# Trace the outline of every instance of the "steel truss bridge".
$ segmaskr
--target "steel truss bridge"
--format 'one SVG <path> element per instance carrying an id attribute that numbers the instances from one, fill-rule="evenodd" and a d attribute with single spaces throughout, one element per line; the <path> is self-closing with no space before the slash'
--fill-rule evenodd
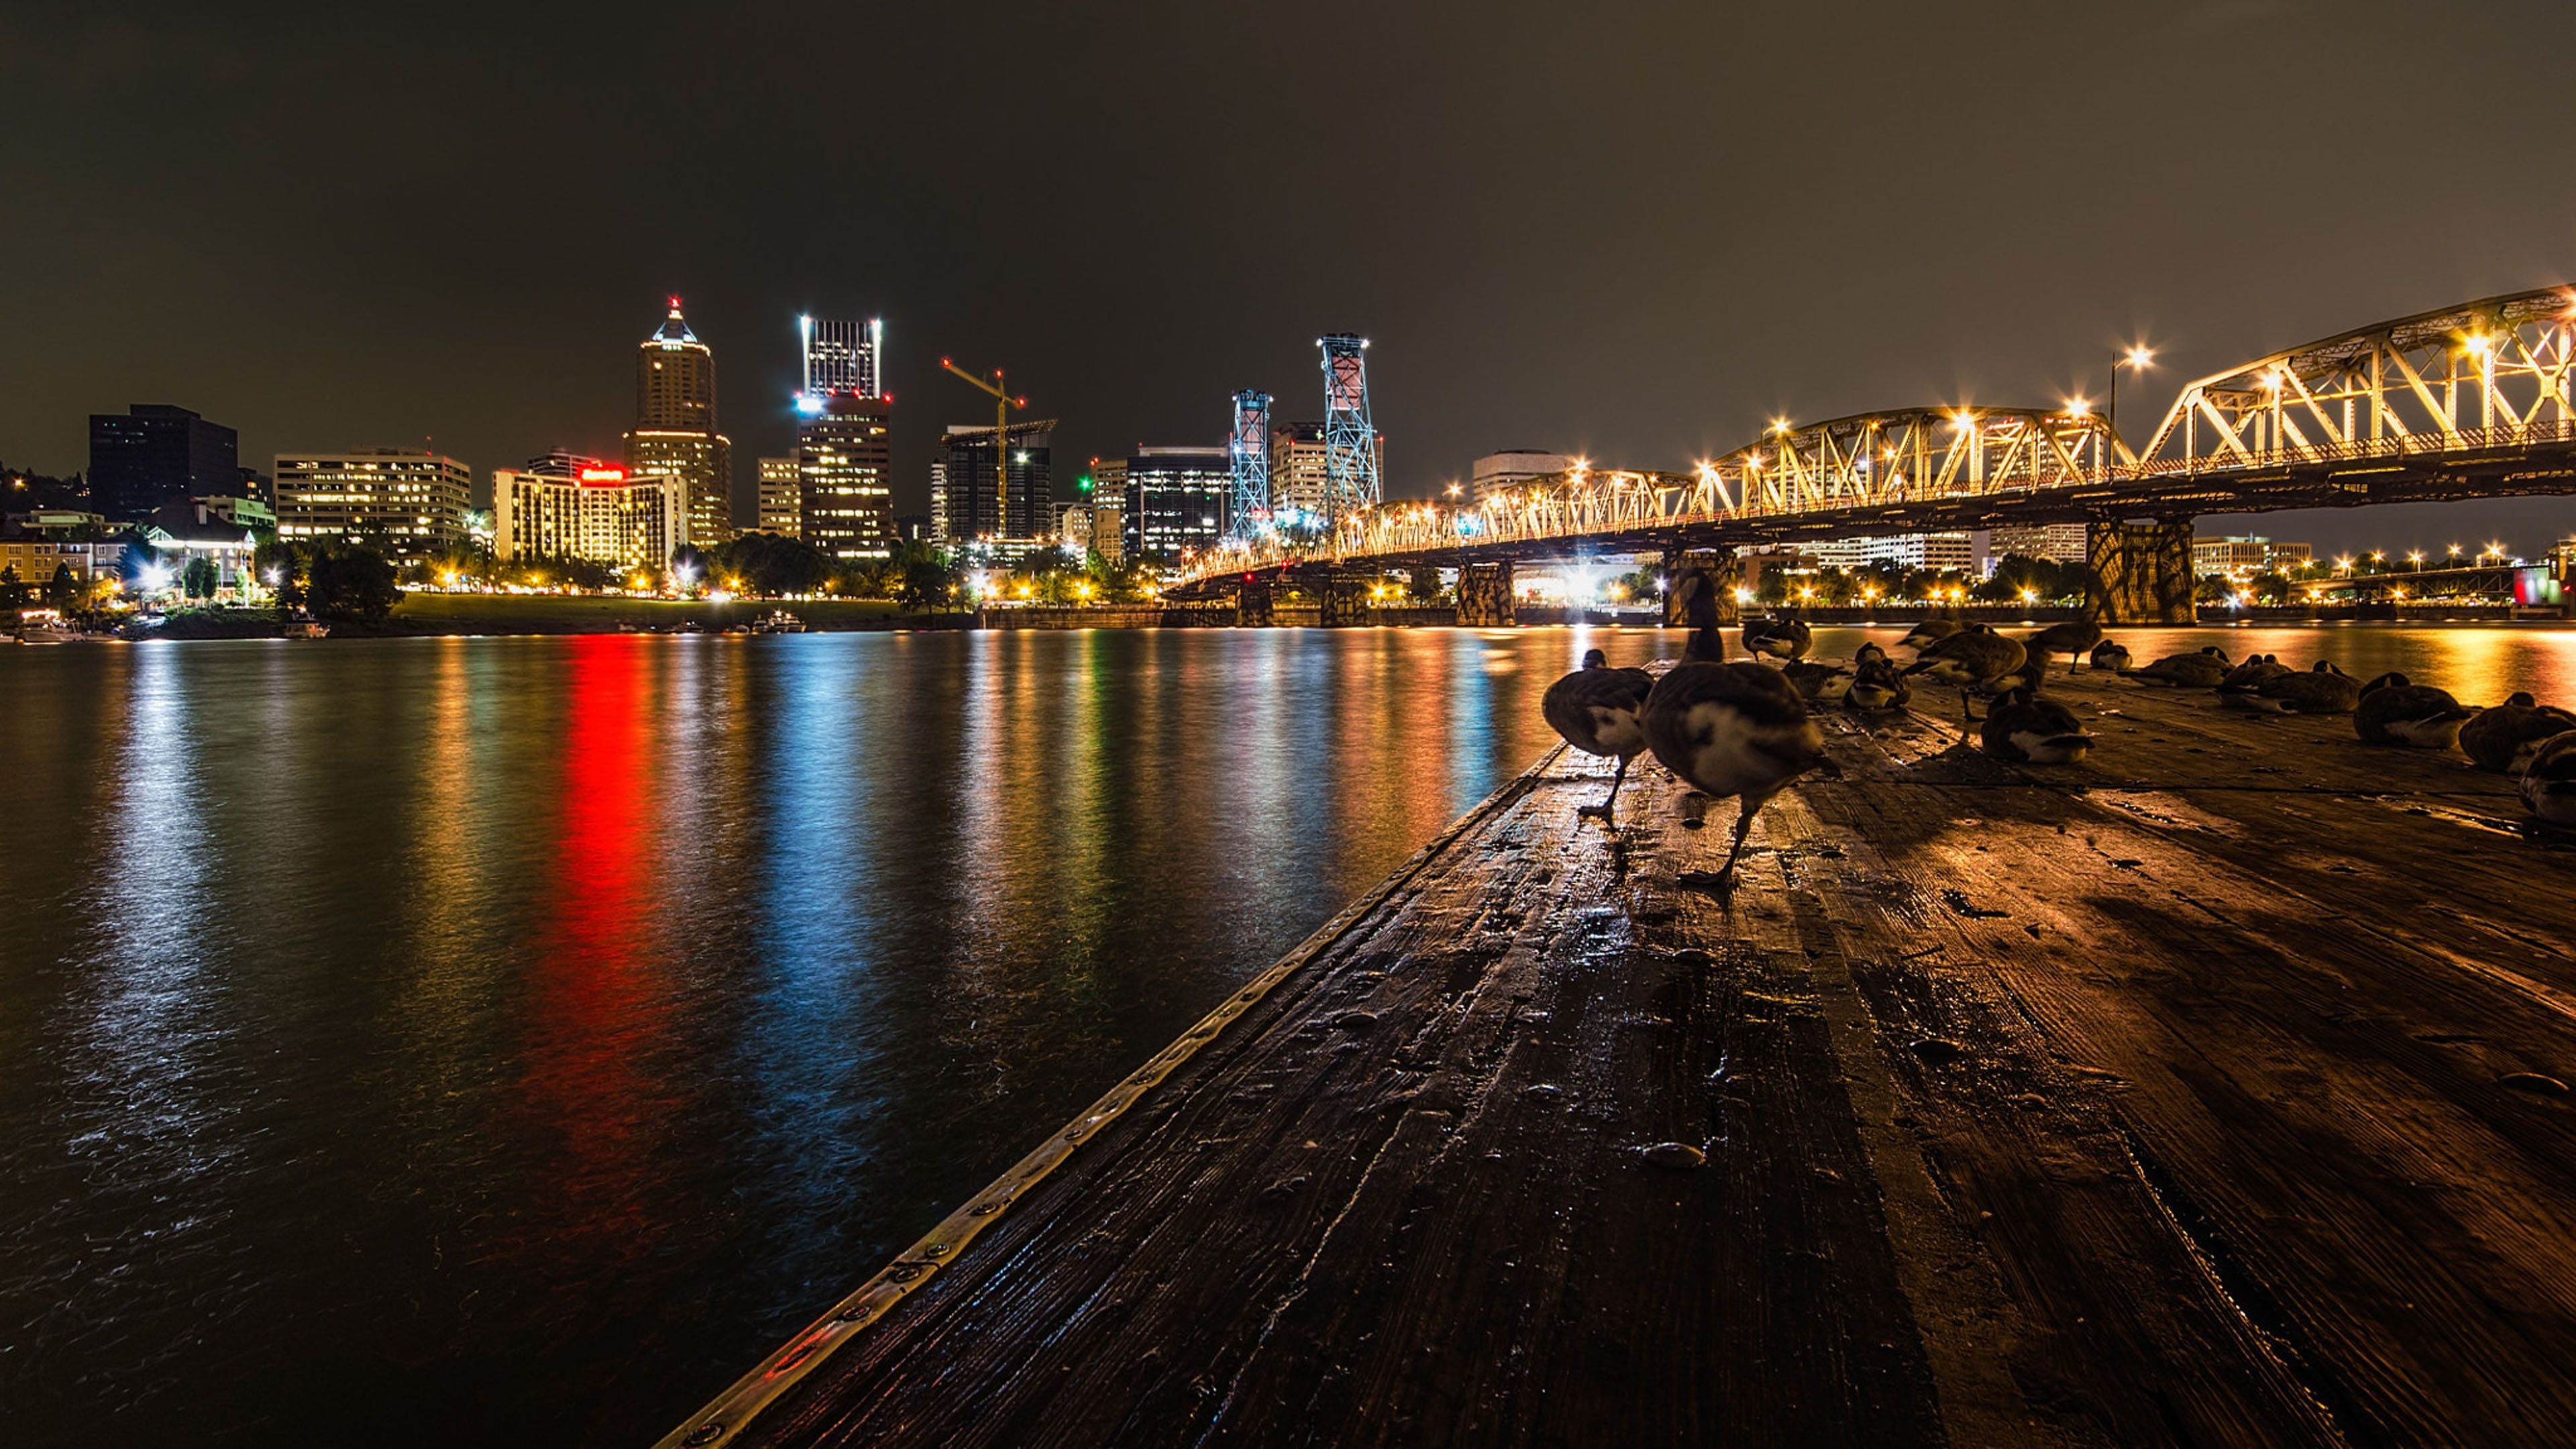
<path id="1" fill-rule="evenodd" d="M 1959 406 L 1886 410 L 1802 425 L 1776 424 L 1760 440 L 1684 473 L 1577 468 L 1473 503 L 1397 501 L 1345 515 L 1322 544 L 1235 543 L 1189 559 L 1175 593 L 1209 595 L 1266 570 L 1370 569 L 1815 542 L 1844 537 L 2147 518 L 2184 523 L 2197 514 L 2576 492 L 2576 289 L 2564 286 L 2484 299 L 2362 328 L 2251 361 L 2188 384 L 2142 449 L 2133 450 L 2082 402 L 2054 409 Z"/>

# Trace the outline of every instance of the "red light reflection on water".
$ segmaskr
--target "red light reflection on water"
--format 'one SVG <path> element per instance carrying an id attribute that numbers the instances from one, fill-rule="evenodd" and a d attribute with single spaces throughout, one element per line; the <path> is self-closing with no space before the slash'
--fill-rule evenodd
<path id="1" fill-rule="evenodd" d="M 654 641 L 590 635 L 568 643 L 549 918 L 535 941 L 524 975 L 530 1029 L 517 1126 L 526 1134 L 554 1205 L 527 1248 L 540 1260 L 562 1260 L 564 1239 L 610 1237 L 620 1258 L 641 1256 L 656 1218 L 649 1210 L 652 1153 L 667 1100 L 649 1069 L 669 1006 L 649 937 L 656 897 L 653 838 L 660 821 L 653 708 Z"/>

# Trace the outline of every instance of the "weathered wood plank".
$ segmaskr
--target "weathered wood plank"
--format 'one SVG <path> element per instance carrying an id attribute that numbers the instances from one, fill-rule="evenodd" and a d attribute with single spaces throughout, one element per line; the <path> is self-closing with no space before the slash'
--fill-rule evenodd
<path id="1" fill-rule="evenodd" d="M 1227 1439 L 1373 1443 L 1751 1442 L 2053 1444 L 2566 1443 L 2576 1427 L 2576 1107 L 2503 1081 L 2517 1071 L 2576 1077 L 2576 854 L 2521 837 L 2506 783 L 2441 758 L 2359 745 L 2346 722 L 2224 714 L 2210 696 L 2061 674 L 2050 685 L 2104 735 L 2094 762 L 2066 769 L 2014 768 L 1967 751 L 1937 696 L 1916 716 L 1829 722 L 1846 774 L 1775 801 L 1730 901 L 1678 885 L 1724 843 L 1674 823 L 1671 780 L 1649 771 L 1615 832 L 1575 817 L 1599 773 L 1558 757 L 1334 936 L 1045 1179 L 1030 1183 L 966 1250 L 726 1439 L 744 1443 L 1162 1444 Z M 1641 1150 L 1665 1142 L 1704 1149 L 1705 1167 L 1659 1167 Z"/>

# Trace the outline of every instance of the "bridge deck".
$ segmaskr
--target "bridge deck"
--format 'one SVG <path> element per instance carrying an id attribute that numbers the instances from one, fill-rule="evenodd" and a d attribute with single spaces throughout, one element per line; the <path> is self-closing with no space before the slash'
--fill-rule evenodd
<path id="1" fill-rule="evenodd" d="M 2076 676 L 2062 691 L 2107 737 L 2087 767 L 2020 770 L 1956 750 L 1955 715 L 1832 729 L 1847 775 L 1775 801 L 1732 905 L 1675 883 L 1725 843 L 1673 824 L 1671 780 L 1650 774 L 1614 837 L 1572 813 L 1600 789 L 1592 761 L 1551 756 L 1288 962 L 1230 1024 L 1149 1067 L 1167 1074 L 1041 1180 L 1012 1177 L 1006 1210 L 956 1218 L 852 1302 L 851 1328 L 733 1442 L 1087 1445 L 1197 1442 L 2026 1444 L 2576 1443 L 2576 1101 L 2518 1073 L 2576 1080 L 2576 854 L 2525 839 L 2506 783 L 2448 760 L 2360 746 L 2346 720 L 2253 720 L 2184 695 Z M 1706 1149 L 1705 1166 L 1666 1166 L 1641 1149 L 1674 1141 Z"/>

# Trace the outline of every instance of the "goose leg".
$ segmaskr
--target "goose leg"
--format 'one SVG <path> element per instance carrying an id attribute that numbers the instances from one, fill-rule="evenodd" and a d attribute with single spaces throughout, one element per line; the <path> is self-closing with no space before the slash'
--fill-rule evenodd
<path id="1" fill-rule="evenodd" d="M 1749 794 L 1742 799 L 1738 819 L 1734 827 L 1729 853 L 1716 876 L 1721 886 L 1731 885 L 1733 872 L 1760 804 L 1759 800 Z"/>
<path id="2" fill-rule="evenodd" d="M 1619 757 L 1611 789 L 1604 801 L 1596 805 L 1586 805 L 1578 808 L 1578 817 L 1596 816 L 1607 820 L 1613 818 L 1616 797 L 1629 762 L 1628 757 Z"/>

